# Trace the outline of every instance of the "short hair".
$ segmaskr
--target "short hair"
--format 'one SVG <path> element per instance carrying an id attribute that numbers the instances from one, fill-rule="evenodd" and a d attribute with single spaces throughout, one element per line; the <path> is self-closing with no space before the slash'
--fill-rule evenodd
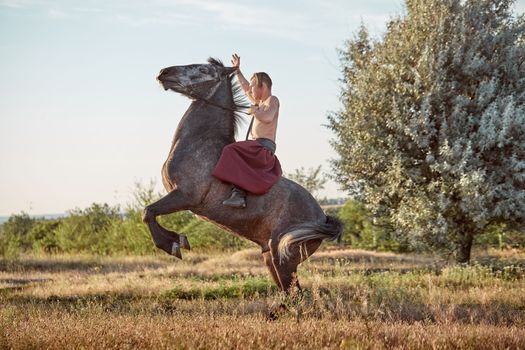
<path id="1" fill-rule="evenodd" d="M 263 72 L 256 72 L 258 73 L 254 73 L 251 79 L 255 79 L 255 84 L 256 82 L 257 87 L 261 87 L 264 82 L 270 90 L 272 86 L 272 81 L 270 77 L 267 73 Z"/>

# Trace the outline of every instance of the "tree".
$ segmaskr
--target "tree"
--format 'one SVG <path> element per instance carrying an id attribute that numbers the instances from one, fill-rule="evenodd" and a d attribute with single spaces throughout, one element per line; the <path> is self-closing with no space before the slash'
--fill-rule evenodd
<path id="1" fill-rule="evenodd" d="M 511 11 L 513 0 L 406 0 L 406 14 L 389 21 L 384 37 L 377 41 L 371 40 L 364 24 L 353 39 L 349 40 L 341 54 L 343 69 L 342 110 L 328 115 L 329 125 L 337 137 L 331 142 L 340 157 L 331 163 L 337 180 L 348 191 L 361 186 L 363 199 L 376 216 L 386 219 L 398 233 L 408 236 L 415 246 L 422 244 L 455 250 L 457 262 L 469 262 L 473 236 L 491 224 L 501 222 L 517 226 L 522 225 L 525 219 L 525 21 L 523 14 L 514 18 Z"/>
<path id="2" fill-rule="evenodd" d="M 287 175 L 288 178 L 296 182 L 302 186 L 312 194 L 312 195 L 319 190 L 323 189 L 326 182 L 327 178 L 321 171 L 321 164 L 316 168 L 310 168 L 307 170 L 303 167 L 294 170 L 294 173 L 288 174 Z"/>

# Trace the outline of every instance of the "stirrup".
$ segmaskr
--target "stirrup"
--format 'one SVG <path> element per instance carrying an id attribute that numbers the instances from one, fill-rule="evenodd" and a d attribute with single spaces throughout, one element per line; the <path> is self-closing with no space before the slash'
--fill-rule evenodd
<path id="1" fill-rule="evenodd" d="M 231 196 L 227 199 L 222 202 L 223 205 L 235 208 L 244 208 L 246 207 L 246 203 L 244 191 L 234 187 L 232 190 Z"/>

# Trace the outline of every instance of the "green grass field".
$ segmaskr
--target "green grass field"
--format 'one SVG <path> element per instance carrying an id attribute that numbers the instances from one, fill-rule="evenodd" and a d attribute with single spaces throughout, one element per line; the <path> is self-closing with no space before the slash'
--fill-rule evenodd
<path id="1" fill-rule="evenodd" d="M 188 252 L 182 262 L 163 255 L 149 257 L 29 256 L 14 260 L 0 260 L 0 348 L 62 348 L 247 349 L 251 348 L 310 349 L 422 349 L 512 349 L 525 348 L 525 252 L 515 251 L 475 252 L 473 265 L 464 267 L 449 266 L 435 257 L 336 249 L 332 248 L 317 253 L 300 267 L 299 277 L 304 289 L 302 296 L 290 301 L 278 293 L 265 268 L 257 250 L 222 253 Z M 289 308 L 274 321 L 267 316 L 283 302 Z"/>

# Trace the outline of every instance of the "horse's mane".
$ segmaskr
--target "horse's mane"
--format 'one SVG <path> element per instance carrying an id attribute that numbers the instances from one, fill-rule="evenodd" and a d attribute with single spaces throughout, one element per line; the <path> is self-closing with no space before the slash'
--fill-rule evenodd
<path id="1" fill-rule="evenodd" d="M 220 59 L 212 58 L 214 57 L 209 57 L 207 61 L 208 61 L 208 63 L 222 67 L 225 67 L 223 63 Z"/>
<path id="2" fill-rule="evenodd" d="M 234 80 L 235 73 L 231 73 L 228 77 L 228 79 L 231 85 L 231 89 L 234 106 L 233 119 L 233 129 L 236 134 L 239 130 L 240 124 L 246 121 L 245 120 L 242 114 L 247 114 L 246 110 L 249 108 L 249 104 L 247 100 L 243 90 L 240 84 L 237 80 Z M 208 59 L 208 63 L 221 67 L 225 67 L 222 61 L 218 59 L 210 57 Z"/>

